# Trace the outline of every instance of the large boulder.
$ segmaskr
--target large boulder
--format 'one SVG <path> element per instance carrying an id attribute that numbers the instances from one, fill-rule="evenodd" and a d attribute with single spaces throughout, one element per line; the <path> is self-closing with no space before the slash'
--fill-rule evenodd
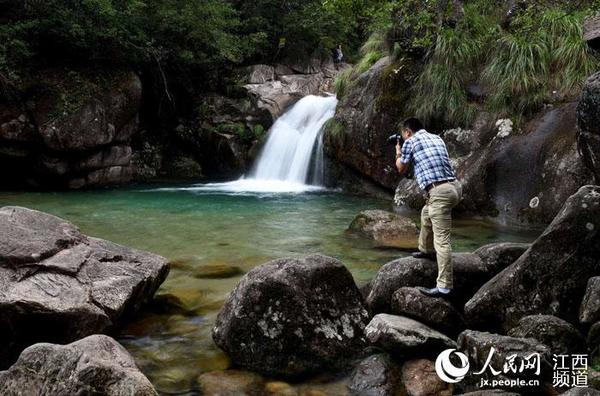
<path id="1" fill-rule="evenodd" d="M 405 317 L 386 314 L 377 314 L 368 325 L 365 330 L 366 337 L 372 345 L 376 346 L 400 356 L 406 357 L 413 356 L 433 356 L 445 349 L 452 348 L 456 346 L 455 342 L 441 333 L 419 322 Z"/>
<path id="2" fill-rule="evenodd" d="M 596 182 L 600 184 L 600 80 L 600 71 L 589 77 L 586 82 L 577 109 L 578 133 L 578 146 L 586 165 L 594 174 L 596 178 Z M 595 26 L 599 23 L 598 18 L 595 18 Z M 597 38 L 593 41 L 597 42 Z"/>
<path id="3" fill-rule="evenodd" d="M 453 253 L 453 261 L 455 290 L 459 299 L 465 301 L 469 298 L 486 282 L 500 271 L 504 266 L 508 265 L 518 258 L 526 249 L 528 245 L 518 244 L 502 244 L 486 245 L 474 253 Z M 388 263 L 381 268 L 371 283 L 371 290 L 366 301 L 374 312 L 390 312 L 391 297 L 396 290 L 402 287 L 411 287 L 420 286 L 433 287 L 437 276 L 437 264 L 431 260 L 417 259 L 410 257 L 405 257 Z"/>
<path id="4" fill-rule="evenodd" d="M 444 299 L 427 296 L 415 288 L 404 287 L 399 289 L 392 295 L 391 308 L 391 312 L 396 315 L 400 315 L 409 317 L 419 321 L 445 334 L 456 336 L 467 327 L 461 314 L 456 310 L 452 304 Z"/>
<path id="5" fill-rule="evenodd" d="M 532 338 L 549 347 L 554 354 L 568 355 L 573 354 L 582 354 L 586 352 L 585 340 L 578 330 L 571 324 L 559 318 L 549 315 L 530 315 L 522 318 L 519 322 L 518 326 L 509 331 L 507 335 L 518 338 Z"/>
<path id="6" fill-rule="evenodd" d="M 410 219 L 391 212 L 380 210 L 366 210 L 357 215 L 350 225 L 348 231 L 351 233 L 359 235 L 373 241 L 374 245 L 381 247 L 390 247 L 404 249 L 416 249 L 418 245 L 418 237 L 419 231 L 415 223 Z"/>
<path id="7" fill-rule="evenodd" d="M 598 258 L 600 254 L 600 186 L 585 186 L 567 200 L 562 210 L 544 232 L 518 260 L 483 286 L 465 305 L 465 314 L 471 323 L 482 328 L 497 328 L 507 330 L 515 326 L 522 317 L 532 314 L 545 314 L 554 315 L 573 323 L 577 322 L 578 310 L 573 307 L 579 307 L 583 298 L 588 279 L 600 273 Z"/>
<path id="8" fill-rule="evenodd" d="M 373 183 L 383 186 L 391 191 L 397 186 L 399 177 L 393 166 L 394 160 L 394 148 L 386 144 L 387 137 L 397 132 L 397 122 L 403 118 L 403 98 L 409 95 L 410 77 L 409 72 L 411 68 L 407 60 L 394 63 L 391 57 L 385 57 L 372 66 L 369 70 L 354 78 L 347 90 L 340 98 L 335 117 L 327 126 L 324 133 L 324 148 L 329 156 L 352 172 L 364 176 Z M 408 72 L 394 73 L 394 69 Z"/>
<path id="9" fill-rule="evenodd" d="M 588 282 L 587 288 L 580 309 L 579 318 L 582 324 L 591 324 L 600 321 L 600 277 L 593 277 Z"/>
<path id="10" fill-rule="evenodd" d="M 0 371 L 0 387 L 4 396 L 31 395 L 95 395 L 118 396 L 132 395 L 141 396 L 153 396 L 158 394 L 150 382 L 139 370 L 130 354 L 111 337 L 100 335 L 93 335 L 67 345 L 60 345 L 45 343 L 36 344 L 24 350 L 15 364 L 5 371 Z"/>
<path id="11" fill-rule="evenodd" d="M 103 240 L 85 236 L 73 224 L 52 215 L 20 207 L 2 207 L 0 211 L 0 322 L 4 324 L 0 328 L 0 367 L 12 361 L 25 346 L 38 342 L 66 343 L 96 333 L 108 332 L 117 328 L 147 300 L 151 298 L 168 273 L 169 267 L 166 259 L 153 254 L 132 249 Z"/>
<path id="12" fill-rule="evenodd" d="M 600 396 L 600 391 L 597 390 L 592 388 L 584 387 L 577 387 L 579 388 L 574 388 L 570 389 L 561 395 L 566 396 Z"/>
<path id="13" fill-rule="evenodd" d="M 265 374 L 292 377 L 324 369 L 331 369 L 343 366 L 365 346 L 364 332 L 369 316 L 359 291 L 350 273 L 342 263 L 332 258 L 320 255 L 309 255 L 300 257 L 275 260 L 254 268 L 242 278 L 219 313 L 213 331 L 213 338 L 216 344 L 227 353 L 235 364 Z"/>
<path id="14" fill-rule="evenodd" d="M 400 369 L 389 355 L 383 353 L 370 356 L 360 362 L 355 368 L 352 374 L 348 386 L 349 394 L 355 396 L 384 396 L 400 394 L 401 386 Z"/>
<path id="15" fill-rule="evenodd" d="M 252 101 L 253 106 L 257 109 L 267 111 L 272 117 L 271 122 L 278 118 L 286 109 L 303 97 L 309 95 L 318 95 L 331 91 L 332 83 L 339 72 L 345 68 L 335 68 L 327 58 L 313 57 L 305 63 L 291 63 L 287 65 L 254 65 L 247 68 L 244 79 L 247 83 L 244 87 Z"/>

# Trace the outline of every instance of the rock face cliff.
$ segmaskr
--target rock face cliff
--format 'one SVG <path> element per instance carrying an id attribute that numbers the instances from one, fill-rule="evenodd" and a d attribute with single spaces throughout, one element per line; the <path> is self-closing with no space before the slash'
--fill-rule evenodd
<path id="1" fill-rule="evenodd" d="M 489 215 L 499 223 L 513 225 L 539 225 L 549 223 L 569 196 L 575 193 L 581 186 L 592 182 L 592 176 L 577 148 L 577 102 L 567 102 L 550 105 L 527 119 L 519 123 L 510 119 L 498 119 L 483 110 L 478 114 L 474 123 L 467 128 L 429 128 L 431 132 L 440 134 L 446 142 L 465 193 L 464 200 L 456 210 L 465 213 Z M 412 77 L 405 60 L 396 61 L 384 58 L 356 79 L 339 105 L 334 120 L 328 124 L 324 139 L 326 152 L 335 163 L 341 164 L 352 180 L 349 184 L 371 183 L 389 190 L 395 190 L 395 205 L 397 210 L 418 210 L 424 203 L 424 196 L 414 181 L 399 176 L 394 167 L 394 148 L 386 144 L 387 137 L 399 130 L 398 125 L 408 116 L 406 103 Z M 589 81 L 584 100 L 593 101 L 594 78 Z M 594 145 L 594 128 L 587 128 L 588 146 Z M 583 108 L 579 104 L 580 124 Z"/>
<path id="2" fill-rule="evenodd" d="M 9 100 L 0 102 L 0 163 L 2 170 L 1 180 L 26 180 L 28 184 L 42 187 L 46 186 L 76 188 L 113 183 L 130 182 L 134 172 L 131 162 L 131 139 L 138 129 L 138 116 L 143 88 L 139 79 L 133 72 L 114 72 L 95 75 L 91 72 L 84 74 L 59 70 L 48 70 L 39 72 L 38 80 L 29 87 L 29 92 L 20 93 Z"/>

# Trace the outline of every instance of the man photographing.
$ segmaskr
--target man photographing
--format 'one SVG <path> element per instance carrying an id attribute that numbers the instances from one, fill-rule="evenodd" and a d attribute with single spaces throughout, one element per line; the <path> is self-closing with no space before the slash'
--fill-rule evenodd
<path id="1" fill-rule="evenodd" d="M 442 297 L 451 297 L 453 287 L 453 274 L 450 237 L 452 222 L 452 209 L 460 202 L 462 193 L 461 188 L 451 164 L 445 142 L 438 136 L 427 132 L 420 121 L 415 118 L 409 118 L 404 122 L 401 134 L 405 144 L 401 145 L 399 138 L 396 147 L 396 167 L 401 174 L 406 174 L 412 162 L 414 169 L 414 175 L 420 188 L 426 192 L 427 200 L 421 212 L 421 226 L 419 240 L 419 251 L 412 254 L 416 258 L 437 259 L 438 271 L 436 286 L 432 289 L 418 288 L 421 292 L 429 296 Z"/>

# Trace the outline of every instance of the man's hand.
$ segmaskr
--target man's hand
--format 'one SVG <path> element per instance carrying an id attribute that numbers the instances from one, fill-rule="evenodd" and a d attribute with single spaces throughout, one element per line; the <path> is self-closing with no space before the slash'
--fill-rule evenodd
<path id="1" fill-rule="evenodd" d="M 396 151 L 396 157 L 400 156 L 401 154 L 401 147 L 402 147 L 400 143 L 400 140 L 398 140 L 396 146 L 395 145 Z"/>

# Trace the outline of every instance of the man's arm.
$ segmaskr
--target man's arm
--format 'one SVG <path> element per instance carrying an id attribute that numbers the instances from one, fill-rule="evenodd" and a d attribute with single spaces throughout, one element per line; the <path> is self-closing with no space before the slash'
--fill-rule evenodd
<path id="1" fill-rule="evenodd" d="M 409 148 L 410 142 L 406 141 L 403 148 L 400 144 L 400 142 L 397 143 L 396 148 L 396 160 L 395 164 L 397 169 L 400 174 L 405 174 L 409 169 L 409 164 L 411 159 L 410 156 L 412 153 L 410 146 Z"/>

